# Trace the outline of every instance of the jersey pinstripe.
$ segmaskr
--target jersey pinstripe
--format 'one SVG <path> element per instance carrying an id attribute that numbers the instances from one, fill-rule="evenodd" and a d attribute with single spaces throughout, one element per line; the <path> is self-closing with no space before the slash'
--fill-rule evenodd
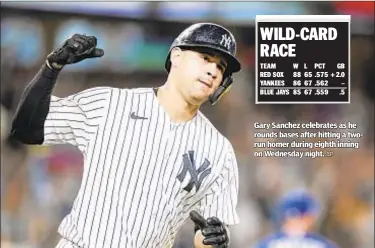
<path id="1" fill-rule="evenodd" d="M 84 155 L 84 167 L 81 185 L 71 211 L 63 220 L 58 229 L 62 239 L 56 247 L 125 247 L 130 248 L 161 247 L 172 247 L 176 235 L 181 225 L 188 219 L 190 210 L 197 210 L 206 217 L 216 216 L 229 225 L 239 223 L 236 209 L 238 190 L 238 175 L 236 158 L 231 143 L 219 133 L 204 115 L 200 111 L 191 121 L 184 123 L 173 123 L 166 112 L 160 105 L 152 88 L 123 89 L 104 87 L 98 87 L 86 90 L 64 98 L 52 97 L 49 112 L 45 124 L 45 139 L 43 145 L 68 143 L 77 147 Z"/>

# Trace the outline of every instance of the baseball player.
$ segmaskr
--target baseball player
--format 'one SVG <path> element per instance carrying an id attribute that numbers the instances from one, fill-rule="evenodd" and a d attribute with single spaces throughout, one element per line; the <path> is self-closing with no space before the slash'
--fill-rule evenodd
<path id="1" fill-rule="evenodd" d="M 231 144 L 210 122 L 199 110 L 200 106 L 207 101 L 214 105 L 227 91 L 233 83 L 232 75 L 242 68 L 236 57 L 236 42 L 232 33 L 222 26 L 211 23 L 198 23 L 187 28 L 174 41 L 166 58 L 165 67 L 168 73 L 167 81 L 160 88 L 141 88 L 127 89 L 107 87 L 94 87 L 63 98 L 52 95 L 58 76 L 65 66 L 84 60 L 102 57 L 105 51 L 97 47 L 97 37 L 76 34 L 65 41 L 62 46 L 48 55 L 45 63 L 25 89 L 12 123 L 11 135 L 26 144 L 49 145 L 66 143 L 76 146 L 84 156 L 84 168 L 82 182 L 71 211 L 63 220 L 58 229 L 61 238 L 56 247 L 116 247 L 141 248 L 172 247 L 177 231 L 189 217 L 195 224 L 195 237 L 194 242 L 196 247 L 229 247 L 229 226 L 239 222 L 236 210 L 238 190 L 238 170 L 234 151 Z"/>
<path id="2" fill-rule="evenodd" d="M 299 189 L 290 192 L 281 199 L 277 208 L 277 221 L 281 229 L 260 241 L 255 246 L 255 248 L 339 248 L 336 244 L 330 240 L 318 234 L 311 231 L 317 217 L 320 212 L 318 203 L 311 193 L 303 189 Z"/>

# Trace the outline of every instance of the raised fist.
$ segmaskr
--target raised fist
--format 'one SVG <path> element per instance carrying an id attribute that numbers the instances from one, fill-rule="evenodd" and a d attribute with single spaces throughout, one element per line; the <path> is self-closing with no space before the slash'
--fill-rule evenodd
<path id="1" fill-rule="evenodd" d="M 65 40 L 62 46 L 51 53 L 47 57 L 47 65 L 52 69 L 56 70 L 60 70 L 67 64 L 73 64 L 85 59 L 90 58 L 100 57 L 104 55 L 104 49 L 96 48 L 97 42 L 97 38 L 93 36 L 88 36 L 79 34 L 75 34 L 66 40 Z"/>

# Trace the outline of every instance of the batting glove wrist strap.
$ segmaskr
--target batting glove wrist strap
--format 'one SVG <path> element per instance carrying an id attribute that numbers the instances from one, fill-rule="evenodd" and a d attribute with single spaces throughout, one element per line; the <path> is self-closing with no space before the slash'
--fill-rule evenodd
<path id="1" fill-rule="evenodd" d="M 59 48 L 52 52 L 47 56 L 47 60 L 46 65 L 50 68 L 57 71 L 61 70 L 65 65 L 69 64 L 73 64 L 88 58 L 102 57 L 104 55 L 104 51 L 100 48 L 96 48 L 97 42 L 96 37 L 77 34 L 74 34 L 73 36 L 64 41 L 63 45 Z"/>

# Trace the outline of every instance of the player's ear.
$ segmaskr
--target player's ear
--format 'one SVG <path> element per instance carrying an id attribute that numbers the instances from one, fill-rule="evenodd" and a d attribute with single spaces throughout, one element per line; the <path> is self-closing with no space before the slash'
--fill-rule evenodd
<path id="1" fill-rule="evenodd" d="M 176 47 L 172 49 L 170 57 L 171 65 L 173 67 L 178 67 L 178 66 L 180 63 L 182 57 L 182 53 L 183 51 L 178 47 Z"/>

